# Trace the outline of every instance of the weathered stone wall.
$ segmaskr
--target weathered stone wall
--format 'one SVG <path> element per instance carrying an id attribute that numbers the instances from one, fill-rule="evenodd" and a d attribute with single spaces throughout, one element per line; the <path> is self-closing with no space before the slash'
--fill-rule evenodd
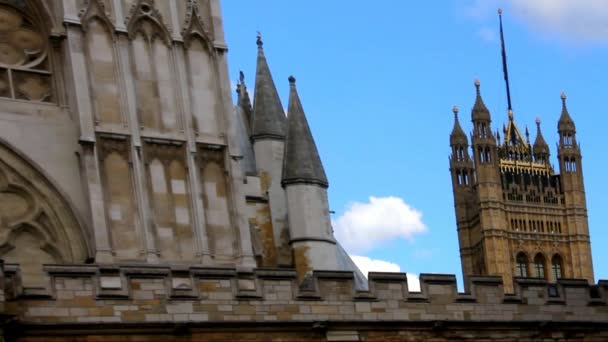
<path id="1" fill-rule="evenodd" d="M 329 336 L 337 331 L 347 335 L 348 331 L 367 341 L 379 340 L 384 336 L 397 341 L 418 339 L 422 336 L 437 336 L 437 341 L 480 336 L 490 339 L 493 333 L 503 339 L 544 334 L 563 336 L 574 334 L 606 337 L 608 330 L 608 282 L 602 281 L 592 287 L 583 280 L 560 280 L 555 286 L 533 279 L 516 279 L 516 294 L 504 294 L 501 277 L 470 277 L 470 293 L 458 293 L 453 275 L 421 275 L 421 292 L 409 292 L 405 273 L 370 273 L 369 291 L 355 291 L 352 273 L 317 271 L 310 286 L 297 286 L 295 270 L 216 268 L 177 268 L 128 265 L 110 268 L 94 265 L 49 265 L 44 268 L 49 278 L 45 288 L 23 288 L 20 284 L 19 268 L 13 265 L 4 265 L 4 314 L 13 315 L 16 322 L 6 328 L 20 334 L 50 333 L 67 333 L 96 334 L 86 328 L 88 324 L 107 333 L 119 328 L 145 335 L 150 332 L 138 327 L 141 323 L 168 335 L 178 334 L 180 329 L 191 338 L 197 334 L 226 334 L 209 328 L 227 329 L 241 340 L 274 340 L 273 334 L 289 326 L 292 330 L 276 336 L 288 340 L 318 340 L 317 334 Z M 247 329 L 229 330 L 242 325 Z M 499 330 L 487 329 L 494 325 Z"/>

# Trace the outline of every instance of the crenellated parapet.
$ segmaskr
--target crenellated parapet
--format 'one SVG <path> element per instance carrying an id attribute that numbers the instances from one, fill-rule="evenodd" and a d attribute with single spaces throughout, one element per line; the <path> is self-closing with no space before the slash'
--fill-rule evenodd
<path id="1" fill-rule="evenodd" d="M 455 275 L 424 274 L 420 276 L 421 292 L 410 291 L 405 273 L 370 273 L 367 292 L 356 290 L 352 272 L 315 271 L 309 281 L 299 285 L 295 270 L 189 267 L 161 267 L 138 265 L 107 266 L 97 265 L 48 265 L 44 267 L 47 282 L 43 288 L 28 288 L 21 285 L 20 267 L 13 264 L 5 264 L 2 278 L 5 314 L 15 315 L 19 321 L 32 323 L 59 322 L 64 323 L 97 322 L 131 323 L 140 322 L 225 322 L 324 321 L 487 321 L 590 321 L 608 323 L 608 281 L 601 281 L 596 285 L 590 285 L 584 280 L 560 280 L 556 285 L 533 279 L 515 279 L 515 294 L 504 294 L 502 277 L 470 277 L 469 293 L 458 292 Z"/>

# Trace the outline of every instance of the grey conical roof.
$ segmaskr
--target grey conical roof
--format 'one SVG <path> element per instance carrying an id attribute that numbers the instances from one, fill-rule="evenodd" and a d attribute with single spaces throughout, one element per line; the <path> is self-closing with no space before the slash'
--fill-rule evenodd
<path id="1" fill-rule="evenodd" d="M 286 130 L 286 120 L 284 111 L 269 68 L 263 49 L 263 44 L 261 39 L 258 35 L 257 46 L 258 44 L 258 54 L 255 85 L 255 89 L 253 111 L 253 116 L 251 126 L 251 139 L 255 141 L 259 139 L 277 139 L 281 140 L 285 138 Z"/>
<path id="2" fill-rule="evenodd" d="M 541 122 L 540 119 L 537 118 L 536 122 L 537 126 L 537 135 L 535 141 L 533 145 L 533 153 L 536 154 L 549 154 L 550 152 L 549 147 L 542 134 L 540 126 Z"/>
<path id="3" fill-rule="evenodd" d="M 476 94 L 476 98 L 475 103 L 472 110 L 472 121 L 489 121 L 491 120 L 489 111 L 486 106 L 481 96 L 480 91 L 480 84 L 479 80 L 475 80 Z"/>
<path id="4" fill-rule="evenodd" d="M 575 131 L 575 125 L 568 111 L 566 104 L 566 94 L 562 92 L 561 96 L 562 102 L 562 109 L 560 118 L 558 122 L 558 131 Z"/>
<path id="5" fill-rule="evenodd" d="M 467 137 L 462 128 L 459 122 L 458 115 L 458 110 L 457 106 L 454 106 L 453 111 L 455 119 L 453 129 L 450 135 L 450 144 L 453 145 L 468 145 L 468 141 Z"/>
<path id="6" fill-rule="evenodd" d="M 315 184 L 325 188 L 328 188 L 328 181 L 319 155 L 300 101 L 295 84 L 295 79 L 292 75 L 289 79 L 290 85 L 290 90 L 288 110 L 288 124 L 286 141 L 284 153 L 282 180 L 282 185 L 285 186 L 289 184 Z"/>

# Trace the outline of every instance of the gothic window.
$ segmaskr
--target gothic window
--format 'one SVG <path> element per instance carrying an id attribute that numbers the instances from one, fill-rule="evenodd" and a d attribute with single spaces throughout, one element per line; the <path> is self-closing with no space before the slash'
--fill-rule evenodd
<path id="1" fill-rule="evenodd" d="M 563 273 L 562 260 L 561 256 L 559 254 L 555 254 L 552 259 L 552 270 L 553 280 L 555 281 L 561 278 Z"/>
<path id="2" fill-rule="evenodd" d="M 528 277 L 528 272 L 527 268 L 528 260 L 526 256 L 523 252 L 521 252 L 517 255 L 516 259 L 515 274 L 516 277 Z"/>
<path id="3" fill-rule="evenodd" d="M 16 8 L 2 3 L 0 7 L 0 97 L 41 102 L 53 102 L 53 92 L 49 54 L 49 42 L 45 30 L 45 26 L 27 13 L 22 12 Z"/>
<path id="4" fill-rule="evenodd" d="M 535 256 L 534 261 L 534 265 L 535 277 L 544 279 L 545 277 L 545 260 L 543 256 L 540 253 Z"/>

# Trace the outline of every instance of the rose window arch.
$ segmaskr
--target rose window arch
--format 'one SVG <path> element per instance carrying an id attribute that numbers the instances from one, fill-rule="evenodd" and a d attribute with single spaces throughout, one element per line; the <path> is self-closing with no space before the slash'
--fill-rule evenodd
<path id="1" fill-rule="evenodd" d="M 47 36 L 42 29 L 42 26 L 25 13 L 17 8 L 4 4 L 0 6 L 0 97 L 41 102 L 52 102 L 52 86 L 49 62 L 49 43 Z"/>

